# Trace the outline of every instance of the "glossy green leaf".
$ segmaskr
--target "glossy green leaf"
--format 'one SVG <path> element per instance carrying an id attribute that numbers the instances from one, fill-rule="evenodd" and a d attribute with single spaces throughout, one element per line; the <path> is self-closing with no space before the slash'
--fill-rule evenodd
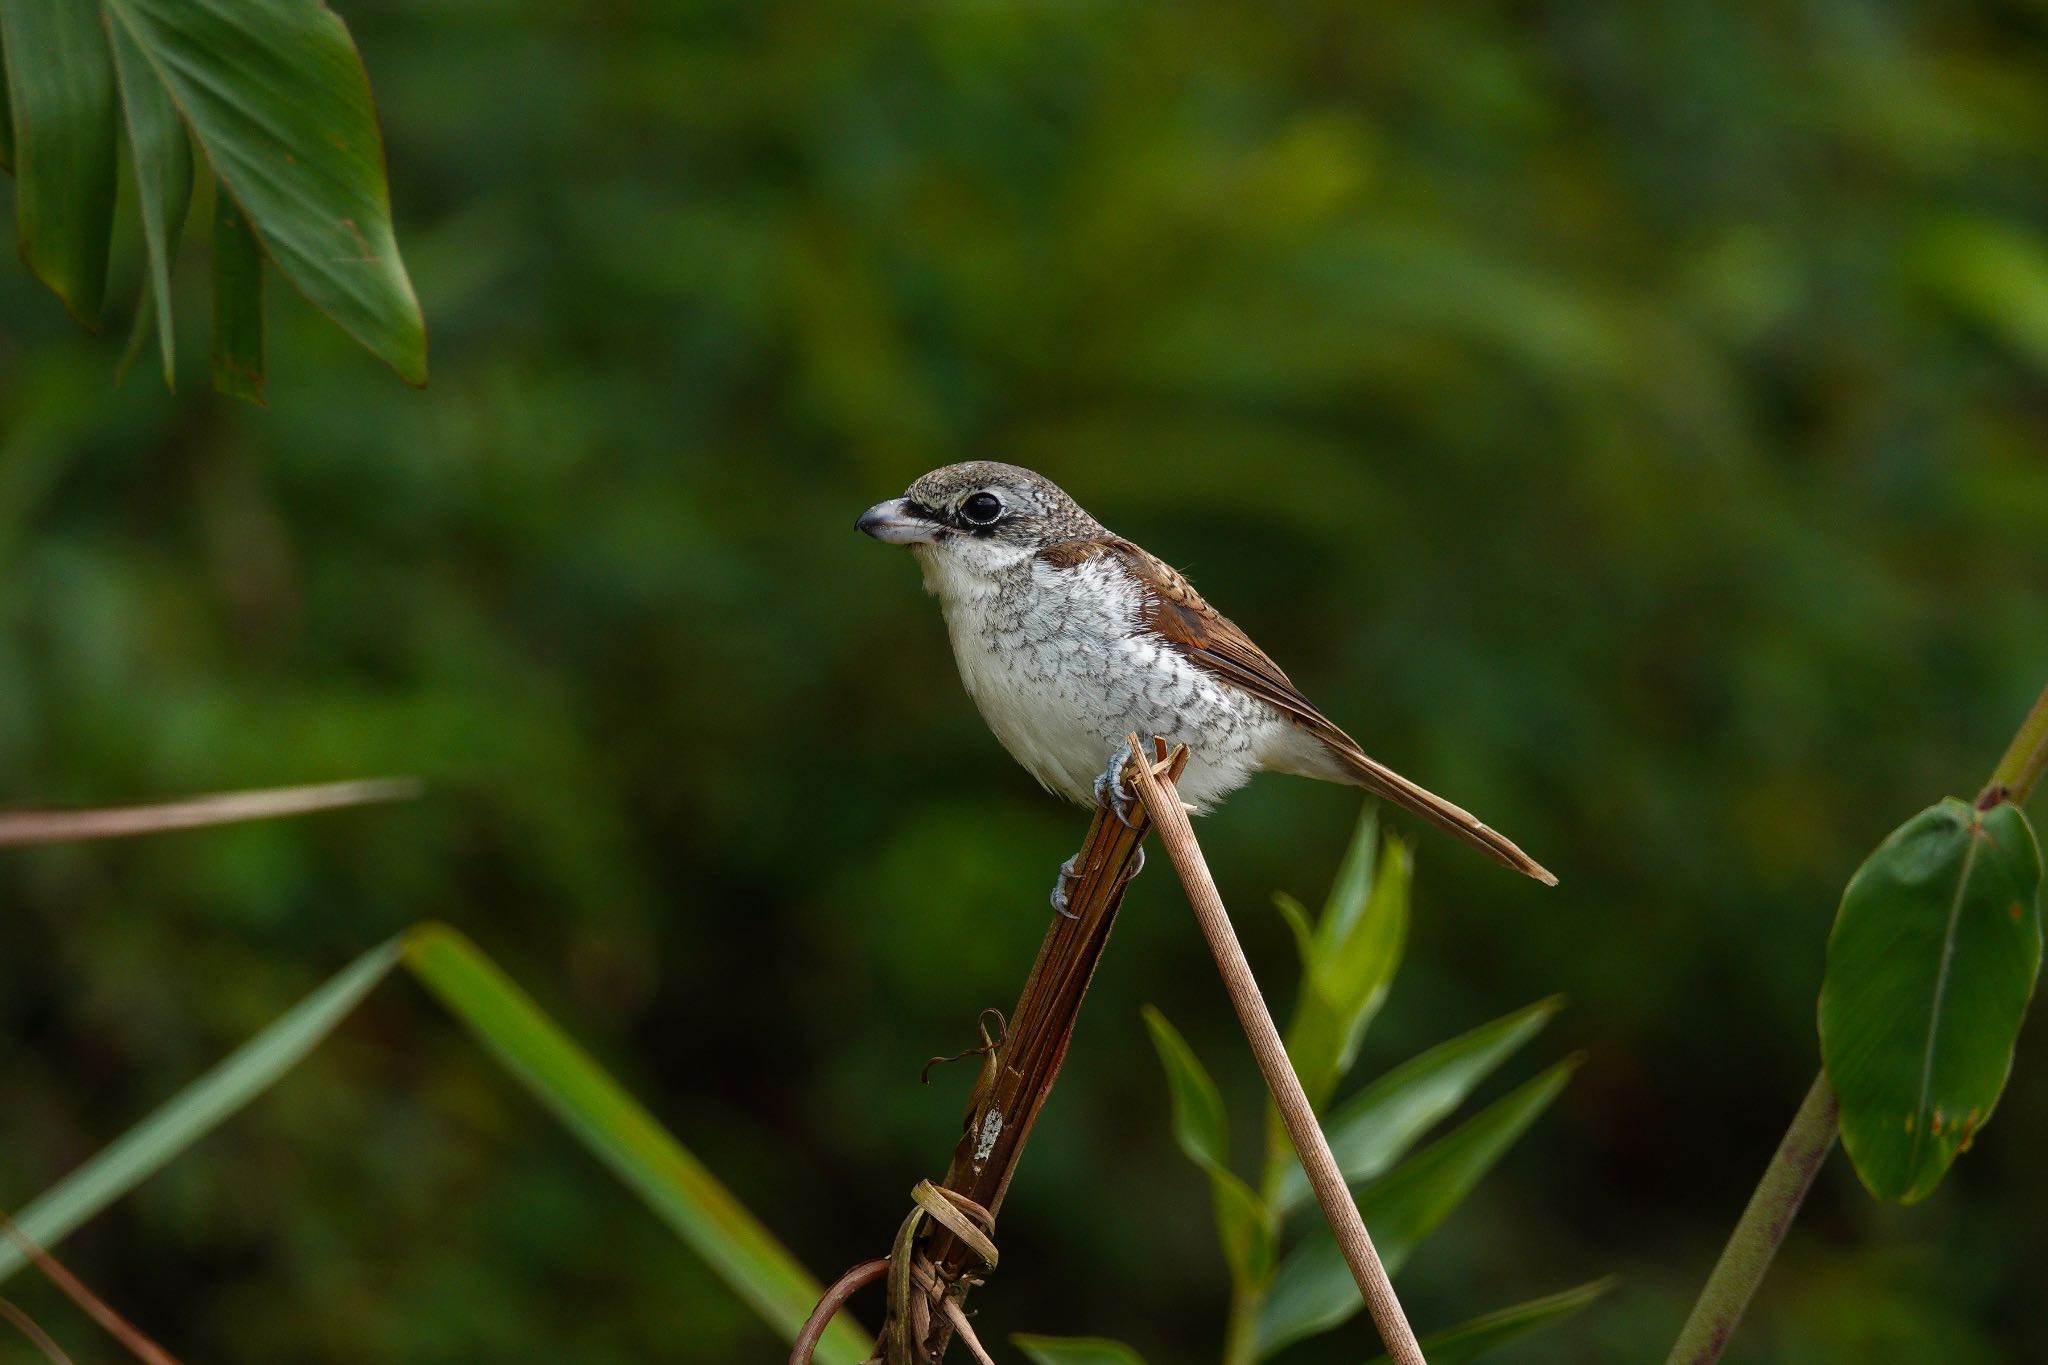
<path id="1" fill-rule="evenodd" d="M 1174 1137 L 1184 1153 L 1209 1177 L 1219 1237 L 1235 1284 L 1258 1285 L 1272 1272 L 1277 1250 L 1277 1231 L 1270 1213 L 1246 1183 L 1227 1167 L 1227 1118 L 1216 1085 L 1186 1042 L 1157 1009 L 1147 1006 L 1143 1014 L 1167 1077 L 1172 1105 Z"/>
<path id="2" fill-rule="evenodd" d="M 1419 1344 L 1429 1365 L 1470 1365 L 1489 1352 L 1575 1314 L 1611 1291 L 1619 1281 L 1612 1276 L 1476 1317 L 1455 1327 L 1422 1337 Z M 1387 1365 L 1388 1356 L 1378 1356 L 1370 1365 Z"/>
<path id="3" fill-rule="evenodd" d="M 262 405 L 266 372 L 262 252 L 232 199 L 224 192 L 216 192 L 213 231 L 213 257 L 212 378 L 221 391 Z"/>
<path id="4" fill-rule="evenodd" d="M 785 1337 L 792 1337 L 822 1290 L 721 1184 L 467 939 L 446 926 L 427 924 L 372 949 L 21 1212 L 15 1221 L 39 1244 L 52 1248 L 80 1224 L 133 1188 L 276 1082 L 323 1040 L 394 966 L 404 963 L 478 1041 L 727 1281 L 729 1286 Z M 829 1328 L 815 1357 L 823 1365 L 857 1365 L 872 1345 L 844 1316 Z M 0 1281 L 22 1268 L 24 1258 L 15 1246 L 0 1242 Z"/>
<path id="5" fill-rule="evenodd" d="M 1357 1204 L 1389 1274 L 1396 1273 L 1413 1249 L 1448 1216 L 1560 1092 L 1581 1060 L 1575 1057 L 1556 1064 L 1411 1157 L 1361 1192 Z M 1281 1262 L 1256 1328 L 1261 1359 L 1300 1339 L 1345 1322 L 1363 1306 L 1357 1287 L 1327 1227 L 1318 1226 Z"/>
<path id="6" fill-rule="evenodd" d="M 1359 826 L 1346 860 L 1315 930 L 1312 962 L 1307 969 L 1283 1042 L 1311 1103 L 1320 1108 L 1353 1064 L 1366 1027 L 1378 1009 L 1399 964 L 1408 926 L 1412 858 L 1402 841 L 1390 835 L 1376 856 L 1377 827 L 1369 809 Z"/>
<path id="7" fill-rule="evenodd" d="M 316 0 L 103 0 L 110 21 L 124 28 L 165 85 L 210 163 L 254 229 L 271 261 L 311 302 L 411 383 L 425 382 L 425 327 L 393 235 L 383 152 L 366 74 L 344 23 Z"/>
<path id="8" fill-rule="evenodd" d="M 191 192 L 192 166 L 188 136 L 165 88 L 123 25 L 109 24 L 108 35 L 128 138 L 148 267 L 148 277 L 166 386 L 175 387 L 175 360 L 170 268 L 181 237 Z"/>
<path id="9" fill-rule="evenodd" d="M 116 123 L 112 69 L 99 13 L 87 0 L 8 0 L 0 9 L 14 147 L 16 224 L 20 253 L 33 272 L 62 299 L 75 319 L 96 327 L 103 307 L 116 185 Z"/>
<path id="10" fill-rule="evenodd" d="M 1563 997 L 1551 997 L 1455 1037 L 1390 1070 L 1337 1108 L 1324 1124 L 1331 1147 L 1348 1182 L 1356 1185 L 1376 1177 L 1401 1158 L 1421 1135 L 1456 1109 L 1487 1076 L 1542 1029 L 1563 1005 Z M 1283 1213 L 1305 1203 L 1312 1193 L 1298 1162 L 1290 1162 L 1278 1194 L 1278 1206 Z"/>
<path id="11" fill-rule="evenodd" d="M 1084 1337 L 1057 1337 L 1019 1334 L 1011 1337 L 1012 1343 L 1035 1365 L 1145 1365 L 1143 1357 L 1126 1345 L 1106 1338 Z"/>
<path id="12" fill-rule="evenodd" d="M 1864 1183 L 1877 1197 L 1911 1202 L 1927 1195 L 1994 1110 L 2009 1073 L 2017 1034 L 2037 978 L 2044 946 L 2039 899 L 2041 862 L 2034 836 L 2020 808 L 2004 803 L 1982 813 L 1951 797 L 1921 812 L 1894 831 L 1859 869 L 1847 887 L 1829 943 L 1818 1016 L 1824 1065 L 1839 1101 L 1842 1142 Z"/>

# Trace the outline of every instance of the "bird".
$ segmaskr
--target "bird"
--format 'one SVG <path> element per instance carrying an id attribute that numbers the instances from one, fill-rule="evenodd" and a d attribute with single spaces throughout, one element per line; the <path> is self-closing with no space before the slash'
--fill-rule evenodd
<path id="1" fill-rule="evenodd" d="M 1359 787 L 1403 807 L 1514 870 L 1552 886 L 1556 876 L 1474 815 L 1375 760 L 1312 703 L 1242 629 L 1207 603 L 1179 572 L 1139 546 L 1107 529 L 1050 479 L 1018 465 L 979 460 L 947 465 L 916 478 L 902 496 L 877 503 L 858 516 L 855 528 L 880 541 L 911 548 L 941 609 L 963 685 L 1001 746 L 1048 791 L 1082 805 L 1103 804 L 1127 818 L 1133 802 L 1121 779 L 1130 733 L 1186 744 L 1190 754 L 1177 788 L 1192 810 L 1203 812 L 1259 772 L 1279 772 Z M 1074 871 L 1071 860 L 1053 889 L 1053 904 L 1062 914 Z"/>

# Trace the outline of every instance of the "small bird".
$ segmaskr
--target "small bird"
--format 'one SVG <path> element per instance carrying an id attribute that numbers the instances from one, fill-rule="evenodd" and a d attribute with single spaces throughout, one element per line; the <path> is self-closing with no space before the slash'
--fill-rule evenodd
<path id="1" fill-rule="evenodd" d="M 883 542 L 910 546 L 922 565 L 925 587 L 939 599 L 963 683 L 999 742 L 1044 788 L 1076 802 L 1127 810 L 1130 798 L 1118 786 L 1130 733 L 1187 743 L 1190 753 L 1178 790 L 1198 812 L 1262 771 L 1276 771 L 1365 788 L 1406 808 L 1515 870 L 1554 886 L 1556 878 L 1509 840 L 1467 812 L 1379 763 L 1317 709 L 1239 627 L 1208 605 L 1175 569 L 1101 525 L 1054 483 L 1027 468 L 975 460 L 936 469 L 913 482 L 904 496 L 876 504 L 858 517 L 856 528 Z M 1071 865 L 1053 891 L 1054 906 L 1064 912 Z"/>

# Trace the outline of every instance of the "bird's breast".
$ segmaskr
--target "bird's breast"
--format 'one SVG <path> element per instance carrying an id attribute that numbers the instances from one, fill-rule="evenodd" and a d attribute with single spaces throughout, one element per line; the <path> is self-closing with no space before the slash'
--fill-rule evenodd
<path id="1" fill-rule="evenodd" d="M 1189 742 L 1194 751 L 1182 789 L 1197 805 L 1240 784 L 1259 766 L 1258 755 L 1279 719 L 1269 706 L 1216 680 L 1143 625 L 1142 593 L 1111 561 L 1092 561 L 1069 569 L 1034 565 L 1032 571 L 981 591 L 941 593 L 961 679 L 999 742 L 1047 789 L 1085 803 L 1110 751 L 1131 731 Z"/>

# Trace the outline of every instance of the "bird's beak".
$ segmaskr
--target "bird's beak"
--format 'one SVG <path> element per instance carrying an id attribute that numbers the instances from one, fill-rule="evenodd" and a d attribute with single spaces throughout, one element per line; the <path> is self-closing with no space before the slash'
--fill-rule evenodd
<path id="1" fill-rule="evenodd" d="M 907 498 L 895 498 L 873 505 L 857 519 L 856 529 L 878 540 L 893 544 L 908 545 L 931 543 L 935 538 L 936 524 L 915 510 Z"/>

